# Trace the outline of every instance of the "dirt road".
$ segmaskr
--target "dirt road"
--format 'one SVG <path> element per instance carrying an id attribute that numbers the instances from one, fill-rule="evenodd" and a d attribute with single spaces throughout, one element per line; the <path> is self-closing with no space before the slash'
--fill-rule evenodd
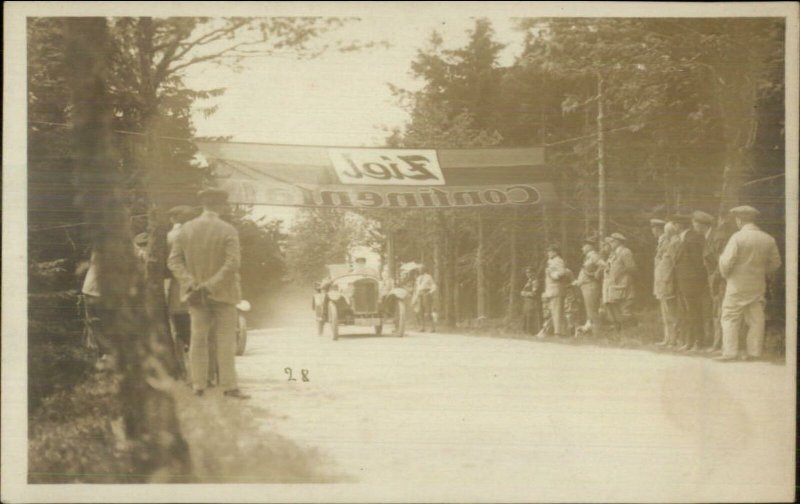
<path id="1" fill-rule="evenodd" d="M 764 363 L 717 363 L 707 359 L 655 354 L 641 351 L 482 337 L 411 333 L 406 338 L 366 336 L 360 328 L 336 342 L 308 327 L 252 331 L 247 355 L 236 359 L 242 387 L 253 395 L 250 405 L 270 411 L 261 415 L 263 426 L 310 448 L 317 448 L 328 459 L 330 471 L 346 475 L 347 480 L 379 490 L 384 498 L 524 500 L 550 499 L 588 501 L 660 499 L 664 501 L 782 499 L 791 475 L 793 449 L 781 441 L 791 438 L 793 410 L 784 399 L 793 395 L 787 367 Z"/>

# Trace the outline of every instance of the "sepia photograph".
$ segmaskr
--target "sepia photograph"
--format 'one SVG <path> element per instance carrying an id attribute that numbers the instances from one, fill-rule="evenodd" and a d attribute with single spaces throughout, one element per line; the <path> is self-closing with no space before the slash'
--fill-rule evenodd
<path id="1" fill-rule="evenodd" d="M 798 7 L 797 3 L 477 2 L 18 2 L 4 3 L 2 402 L 2 502 L 794 502 L 796 472 L 798 151 Z"/>

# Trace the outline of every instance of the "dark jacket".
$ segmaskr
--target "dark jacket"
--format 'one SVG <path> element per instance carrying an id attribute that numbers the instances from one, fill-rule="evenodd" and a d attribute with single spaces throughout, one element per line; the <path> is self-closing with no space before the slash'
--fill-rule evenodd
<path id="1" fill-rule="evenodd" d="M 678 294 L 687 297 L 695 297 L 705 295 L 708 291 L 708 275 L 704 262 L 704 237 L 692 229 L 688 229 L 682 237 L 676 256 L 674 274 Z"/>

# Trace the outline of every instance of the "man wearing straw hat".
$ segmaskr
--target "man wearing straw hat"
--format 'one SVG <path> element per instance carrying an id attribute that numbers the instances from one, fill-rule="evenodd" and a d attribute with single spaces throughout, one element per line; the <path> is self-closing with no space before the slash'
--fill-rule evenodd
<path id="1" fill-rule="evenodd" d="M 716 360 L 729 361 L 736 359 L 738 354 L 739 332 L 742 320 L 747 324 L 746 358 L 760 358 L 763 348 L 765 319 L 764 315 L 766 280 L 767 276 L 775 272 L 781 265 L 780 253 L 774 238 L 759 229 L 754 222 L 760 211 L 750 206 L 739 206 L 729 212 L 735 217 L 738 231 L 732 235 L 719 259 L 720 272 L 727 282 L 722 307 L 723 354 Z"/>

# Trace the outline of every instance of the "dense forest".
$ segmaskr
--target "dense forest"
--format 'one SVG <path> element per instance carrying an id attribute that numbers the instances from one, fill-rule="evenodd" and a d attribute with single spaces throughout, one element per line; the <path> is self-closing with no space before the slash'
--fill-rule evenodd
<path id="1" fill-rule="evenodd" d="M 648 226 L 648 218 L 698 210 L 720 216 L 737 204 L 750 204 L 764 211 L 760 225 L 784 244 L 784 142 L 783 25 L 779 19 L 539 19 L 519 20 L 517 28 L 525 33 L 525 48 L 508 67 L 497 63 L 503 47 L 487 20 L 477 20 L 464 47 L 449 50 L 439 34 L 432 33 L 426 49 L 420 51 L 409 69 L 424 86 L 415 92 L 393 87 L 398 103 L 410 113 L 409 124 L 391 132 L 386 145 L 397 147 L 461 148 L 491 146 L 545 146 L 560 202 L 544 208 L 383 212 L 373 211 L 361 213 L 370 223 L 356 227 L 335 211 L 308 211 L 289 240 L 295 263 L 318 266 L 333 255 L 343 261 L 350 241 L 380 250 L 388 264 L 419 260 L 431 267 L 439 285 L 438 311 L 450 325 L 488 318 L 514 323 L 518 314 L 518 294 L 524 266 L 540 266 L 547 243 L 560 243 L 569 266 L 578 270 L 582 239 L 619 232 L 626 236 L 638 263 L 639 306 L 649 305 L 655 241 Z M 773 318 L 782 319 L 782 286 L 771 292 L 775 298 Z M 317 243 L 331 243 L 321 252 Z M 314 267 L 300 273 L 318 272 Z"/>

